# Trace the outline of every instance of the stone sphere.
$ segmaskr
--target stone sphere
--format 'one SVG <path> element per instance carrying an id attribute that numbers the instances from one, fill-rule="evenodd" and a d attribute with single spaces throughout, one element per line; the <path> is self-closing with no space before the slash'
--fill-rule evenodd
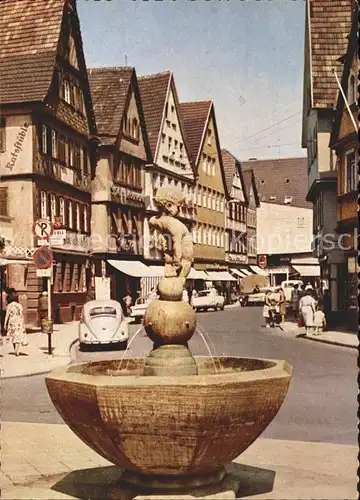
<path id="1" fill-rule="evenodd" d="M 177 302 L 171 301 L 157 300 L 150 303 L 145 314 L 143 324 L 148 337 L 153 341 L 155 345 L 174 344 L 181 344 L 185 346 L 195 332 L 196 324 L 196 314 L 190 305 L 186 302 Z"/>
<path id="2" fill-rule="evenodd" d="M 167 301 L 181 301 L 183 292 L 184 283 L 184 279 L 180 277 L 168 277 L 161 279 L 158 285 L 158 289 L 159 293 L 161 299 Z"/>

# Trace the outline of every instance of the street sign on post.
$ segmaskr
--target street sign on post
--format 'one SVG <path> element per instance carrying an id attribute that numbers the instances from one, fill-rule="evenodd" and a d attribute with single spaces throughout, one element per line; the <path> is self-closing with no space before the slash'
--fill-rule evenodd
<path id="1" fill-rule="evenodd" d="M 48 247 L 41 247 L 37 249 L 36 248 L 33 259 L 34 259 L 35 267 L 38 269 L 47 269 L 52 267 L 53 259 L 53 254 L 50 248 Z"/>
<path id="2" fill-rule="evenodd" d="M 52 324 L 52 317 L 51 294 L 51 282 L 53 259 L 53 253 L 50 248 L 44 246 L 39 248 L 35 251 L 33 259 L 38 272 L 46 272 L 47 281 L 48 303 L 48 320 L 49 324 Z M 49 341 L 49 354 L 52 354 L 51 343 L 51 338 Z M 51 327 L 49 331 L 53 328 Z"/>
<path id="3" fill-rule="evenodd" d="M 33 225 L 33 234 L 38 238 L 42 240 L 48 240 L 52 234 L 53 232 L 53 225 L 51 221 L 47 219 L 38 219 Z"/>
<path id="4" fill-rule="evenodd" d="M 261 269 L 265 269 L 267 266 L 267 256 L 265 255 L 259 255 L 258 258 L 258 265 Z"/>
<path id="5" fill-rule="evenodd" d="M 48 268 L 46 269 L 36 269 L 36 275 L 37 277 L 46 278 L 44 277 L 51 278 L 52 276 L 52 268 Z"/>

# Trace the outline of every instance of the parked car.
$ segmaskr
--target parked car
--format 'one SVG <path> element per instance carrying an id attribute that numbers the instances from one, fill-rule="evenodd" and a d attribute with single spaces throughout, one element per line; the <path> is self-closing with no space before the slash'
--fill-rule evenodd
<path id="1" fill-rule="evenodd" d="M 93 300 L 84 304 L 78 329 L 79 337 L 80 349 L 83 350 L 90 346 L 99 345 L 113 345 L 119 348 L 126 348 L 129 337 L 129 330 L 128 321 L 124 316 L 122 308 L 120 303 L 114 300 Z"/>
<path id="2" fill-rule="evenodd" d="M 287 280 L 289 281 L 285 281 L 281 282 L 281 288 L 283 288 L 287 302 L 290 302 L 291 300 L 291 295 L 294 288 L 295 284 L 298 284 L 300 288 L 302 284 L 303 286 L 303 281 L 301 280 Z"/>
<path id="3" fill-rule="evenodd" d="M 142 320 L 149 305 L 154 299 L 149 298 L 139 297 L 136 301 L 134 306 L 131 307 L 131 310 L 130 317 L 133 318 L 135 323 L 139 323 Z"/>
<path id="4" fill-rule="evenodd" d="M 210 289 L 206 290 L 198 291 L 198 296 L 192 299 L 192 304 L 193 308 L 197 311 L 212 309 L 217 310 L 217 309 L 224 310 L 225 301 L 224 297 L 220 295 L 216 289 Z"/>
<path id="5" fill-rule="evenodd" d="M 251 306 L 259 305 L 263 305 L 265 301 L 265 295 L 268 290 L 269 290 L 274 293 L 277 293 L 280 289 L 279 285 L 278 287 L 271 287 L 261 288 L 259 292 L 257 293 L 252 293 L 248 294 L 247 299 L 246 305 L 253 305 Z"/>

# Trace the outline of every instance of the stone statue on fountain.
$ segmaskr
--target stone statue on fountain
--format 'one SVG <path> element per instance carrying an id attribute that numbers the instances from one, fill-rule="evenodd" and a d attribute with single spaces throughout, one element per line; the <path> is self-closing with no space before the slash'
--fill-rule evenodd
<path id="1" fill-rule="evenodd" d="M 176 188 L 159 188 L 156 194 L 155 201 L 160 210 L 160 214 L 151 218 L 149 222 L 150 227 L 157 230 L 161 233 L 162 251 L 163 249 L 165 264 L 165 277 L 182 277 L 184 285 L 187 276 L 190 272 L 193 259 L 193 244 L 191 236 L 188 229 L 181 221 L 176 218 L 179 214 L 180 208 L 185 201 L 182 192 Z"/>

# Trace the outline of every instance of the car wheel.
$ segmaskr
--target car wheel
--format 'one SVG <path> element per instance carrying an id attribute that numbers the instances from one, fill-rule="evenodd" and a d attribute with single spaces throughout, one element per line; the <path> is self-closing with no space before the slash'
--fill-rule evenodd
<path id="1" fill-rule="evenodd" d="M 220 308 L 221 311 L 223 311 L 225 306 L 223 304 Z"/>

